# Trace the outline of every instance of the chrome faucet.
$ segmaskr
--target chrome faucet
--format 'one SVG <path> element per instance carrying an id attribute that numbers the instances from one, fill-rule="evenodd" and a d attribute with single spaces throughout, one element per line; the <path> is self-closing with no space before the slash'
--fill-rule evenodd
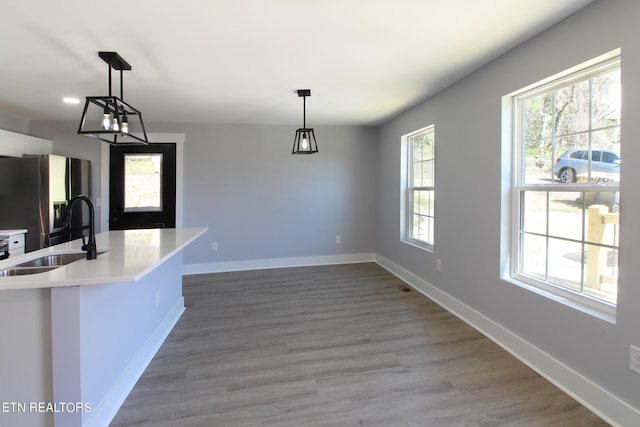
<path id="1" fill-rule="evenodd" d="M 71 213 L 72 206 L 79 200 L 85 201 L 89 209 L 89 235 L 88 240 L 86 243 L 84 233 L 82 236 L 83 245 L 81 249 L 87 252 L 87 260 L 95 260 L 97 257 L 97 249 L 95 237 L 95 212 L 93 203 L 89 198 L 83 195 L 78 195 L 71 198 L 66 210 L 66 222 L 69 229 L 70 229 Z"/>

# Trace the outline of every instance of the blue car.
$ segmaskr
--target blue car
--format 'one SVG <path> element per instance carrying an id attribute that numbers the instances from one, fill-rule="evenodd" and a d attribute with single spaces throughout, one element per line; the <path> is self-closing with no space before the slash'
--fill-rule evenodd
<path id="1" fill-rule="evenodd" d="M 554 167 L 554 173 L 561 182 L 566 183 L 572 183 L 577 181 L 581 177 L 588 180 L 589 154 L 589 150 L 585 149 L 572 149 L 565 152 L 557 158 Z M 611 150 L 600 150 L 596 149 L 591 151 L 591 178 L 603 181 L 619 181 L 620 159 L 618 152 Z"/>

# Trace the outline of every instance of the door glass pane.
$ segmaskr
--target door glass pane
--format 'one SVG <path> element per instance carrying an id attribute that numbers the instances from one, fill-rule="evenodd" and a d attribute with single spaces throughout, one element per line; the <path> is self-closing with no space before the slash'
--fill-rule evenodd
<path id="1" fill-rule="evenodd" d="M 162 157 L 162 153 L 142 154 L 133 154 L 127 153 L 124 157 L 125 166 L 124 171 L 125 176 L 124 180 L 125 184 L 124 211 L 129 212 L 162 211 L 162 206 L 161 187 Z"/>

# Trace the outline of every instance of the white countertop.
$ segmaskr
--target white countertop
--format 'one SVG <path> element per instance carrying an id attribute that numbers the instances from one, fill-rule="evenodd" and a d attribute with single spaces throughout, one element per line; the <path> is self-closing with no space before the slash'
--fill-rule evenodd
<path id="1" fill-rule="evenodd" d="M 0 235 L 10 236 L 27 233 L 28 230 L 26 229 L 11 229 L 9 230 L 0 230 Z"/>
<path id="2" fill-rule="evenodd" d="M 137 281 L 206 232 L 207 228 L 154 229 L 112 231 L 96 234 L 96 240 L 99 255 L 96 260 L 82 259 L 46 272 L 20 276 L 0 277 L 0 290 L 62 287 L 67 286 L 92 285 Z M 0 270 L 41 257 L 58 253 L 74 253 L 81 252 L 82 240 L 78 239 L 73 241 L 8 258 L 0 262 Z"/>

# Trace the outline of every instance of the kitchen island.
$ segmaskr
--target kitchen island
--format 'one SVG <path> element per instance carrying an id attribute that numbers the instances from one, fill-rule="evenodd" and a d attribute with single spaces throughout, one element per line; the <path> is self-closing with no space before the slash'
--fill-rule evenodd
<path id="1" fill-rule="evenodd" d="M 182 294 L 182 250 L 205 232 L 204 228 L 112 231 L 96 235 L 98 256 L 96 260 L 81 259 L 41 273 L 0 278 L 0 425 L 41 426 L 106 426 L 110 421 L 185 309 Z M 0 261 L 0 270 L 6 270 L 17 264 L 30 264 L 50 255 L 78 253 L 82 242 L 77 240 Z"/>

